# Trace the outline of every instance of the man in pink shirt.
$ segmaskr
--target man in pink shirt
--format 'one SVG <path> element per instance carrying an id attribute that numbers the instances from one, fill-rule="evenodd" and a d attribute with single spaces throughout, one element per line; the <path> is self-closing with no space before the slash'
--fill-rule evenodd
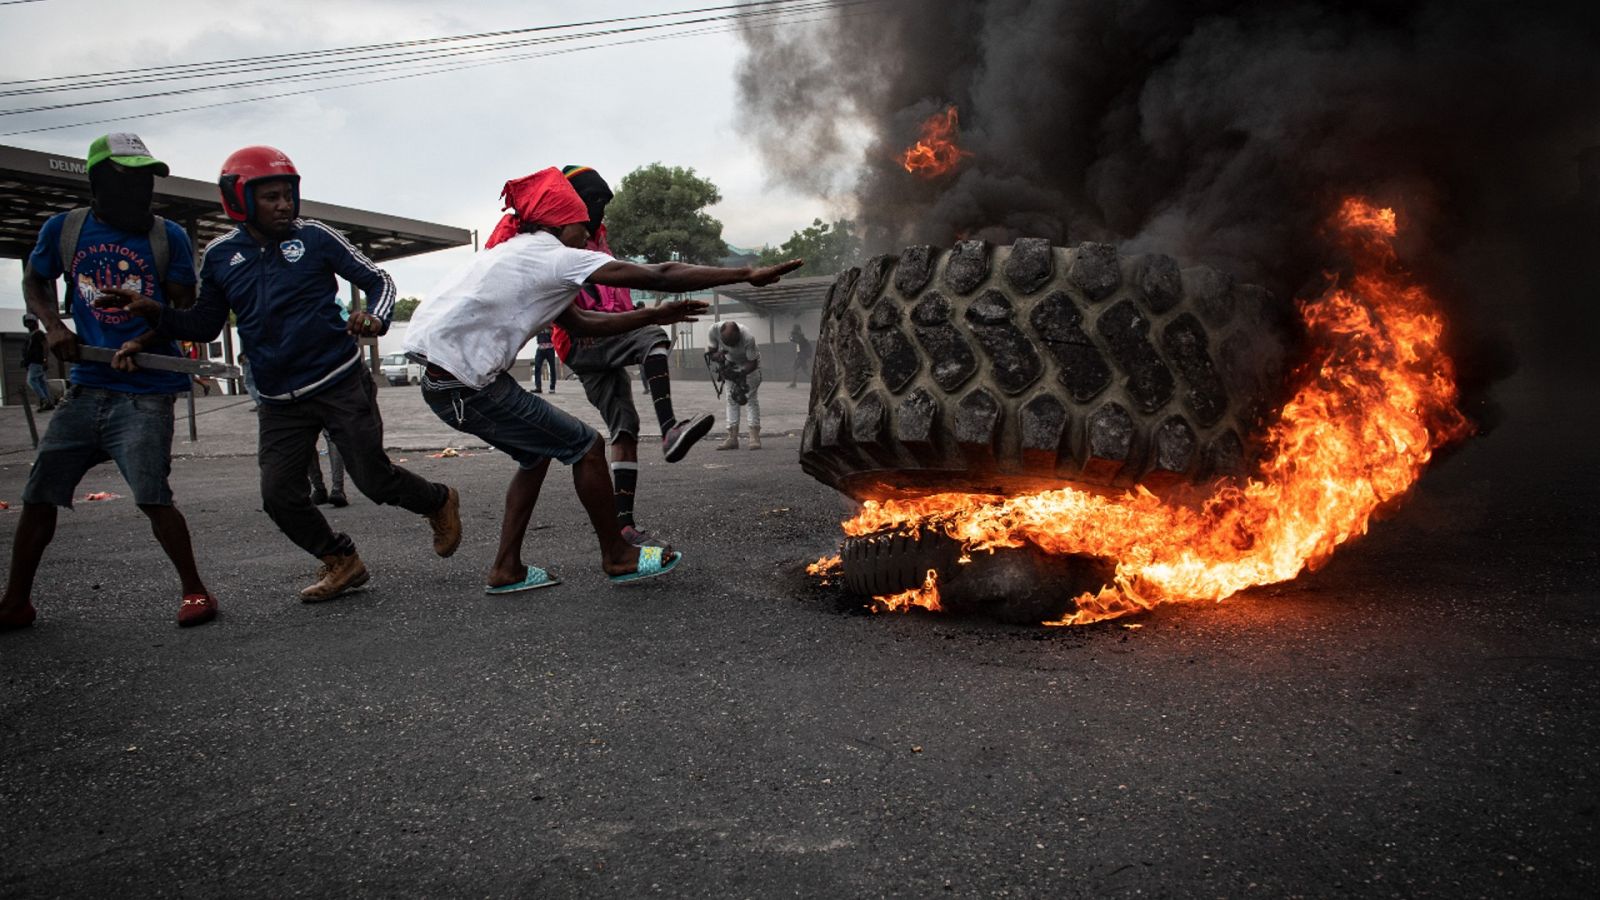
<path id="1" fill-rule="evenodd" d="M 678 420 L 672 408 L 668 363 L 672 337 L 660 326 L 648 325 L 614 336 L 572 338 L 557 324 L 553 330 L 557 355 L 579 378 L 591 403 L 604 417 L 609 434 L 611 469 L 618 526 L 624 538 L 637 546 L 656 542 L 653 536 L 637 527 L 634 512 L 638 475 L 638 441 L 640 419 L 633 400 L 628 366 L 641 365 L 662 434 L 662 449 L 667 462 L 677 462 L 712 428 L 715 419 L 707 413 Z M 614 195 L 603 178 L 592 168 L 568 165 L 562 172 L 588 208 L 590 237 L 584 249 L 611 255 L 603 222 L 605 207 Z M 634 312 L 635 306 L 629 288 L 592 283 L 584 285 L 575 303 L 580 309 L 619 315 Z"/>

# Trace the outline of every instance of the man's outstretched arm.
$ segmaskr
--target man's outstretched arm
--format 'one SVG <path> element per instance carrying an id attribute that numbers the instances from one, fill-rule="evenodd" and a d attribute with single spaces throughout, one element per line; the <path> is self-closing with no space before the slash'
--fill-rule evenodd
<path id="1" fill-rule="evenodd" d="M 686 293 L 726 285 L 746 282 L 758 287 L 776 283 L 785 275 L 804 265 L 804 260 L 796 259 L 772 266 L 730 268 L 701 266 L 682 263 L 639 264 L 621 261 L 612 261 L 595 270 L 587 280 L 591 283 L 672 293 Z"/>
<path id="2" fill-rule="evenodd" d="M 575 302 L 567 307 L 555 322 L 572 335 L 580 337 L 602 337 L 625 333 L 649 325 L 665 325 L 696 320 L 695 316 L 706 311 L 709 305 L 704 301 L 690 300 L 672 302 L 624 313 L 603 313 L 579 308 Z"/>
<path id="3" fill-rule="evenodd" d="M 207 342 L 215 339 L 226 325 L 230 307 L 219 291 L 209 290 L 203 286 L 194 305 L 187 309 L 178 309 L 170 305 L 159 304 L 138 292 L 120 288 L 103 288 L 94 305 L 101 308 L 123 308 L 133 315 L 143 317 L 152 327 L 152 341 L 158 338 Z"/>

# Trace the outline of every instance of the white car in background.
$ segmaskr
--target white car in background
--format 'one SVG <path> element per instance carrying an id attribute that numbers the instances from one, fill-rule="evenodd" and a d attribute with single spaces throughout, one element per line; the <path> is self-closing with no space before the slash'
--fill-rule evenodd
<path id="1" fill-rule="evenodd" d="M 409 359 L 403 354 L 398 353 L 382 356 L 380 370 L 390 386 L 397 386 L 420 383 L 423 371 L 423 366 Z"/>

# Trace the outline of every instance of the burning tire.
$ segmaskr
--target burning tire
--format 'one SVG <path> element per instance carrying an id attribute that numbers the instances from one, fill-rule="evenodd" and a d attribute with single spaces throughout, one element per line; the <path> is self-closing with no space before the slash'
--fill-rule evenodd
<path id="1" fill-rule="evenodd" d="M 1058 619 L 1075 610 L 1073 598 L 1086 592 L 1095 592 L 1112 581 L 1113 565 L 1090 557 L 1051 555 L 1031 546 L 975 553 L 964 559 L 960 543 L 934 529 L 924 528 L 915 531 L 883 532 L 846 539 L 841 549 L 841 578 L 846 589 L 863 596 L 884 597 L 923 587 L 929 570 L 937 572 L 940 607 L 949 613 L 983 615 L 1014 624 L 1030 624 Z"/>
<path id="2" fill-rule="evenodd" d="M 1120 256 L 1110 244 L 1089 243 L 1061 249 L 1042 239 L 1023 239 L 1006 248 L 967 240 L 946 251 L 919 245 L 841 273 L 828 295 L 814 363 L 808 418 L 802 438 L 800 465 L 813 477 L 859 500 L 951 490 L 1012 494 L 1073 484 L 1117 488 L 1141 484 L 1155 491 L 1249 471 L 1258 445 L 1262 418 L 1280 401 L 1292 331 L 1264 291 L 1206 267 L 1182 269 L 1167 255 Z"/>

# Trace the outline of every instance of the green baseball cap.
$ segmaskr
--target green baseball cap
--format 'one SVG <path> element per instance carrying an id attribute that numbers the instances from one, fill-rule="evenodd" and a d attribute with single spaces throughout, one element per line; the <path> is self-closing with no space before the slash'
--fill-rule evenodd
<path id="1" fill-rule="evenodd" d="M 152 156 L 141 138 L 131 133 L 110 133 L 93 140 L 86 158 L 86 168 L 91 169 L 99 163 L 108 159 L 129 168 L 152 168 L 155 175 L 166 178 L 170 173 L 169 167 Z"/>

